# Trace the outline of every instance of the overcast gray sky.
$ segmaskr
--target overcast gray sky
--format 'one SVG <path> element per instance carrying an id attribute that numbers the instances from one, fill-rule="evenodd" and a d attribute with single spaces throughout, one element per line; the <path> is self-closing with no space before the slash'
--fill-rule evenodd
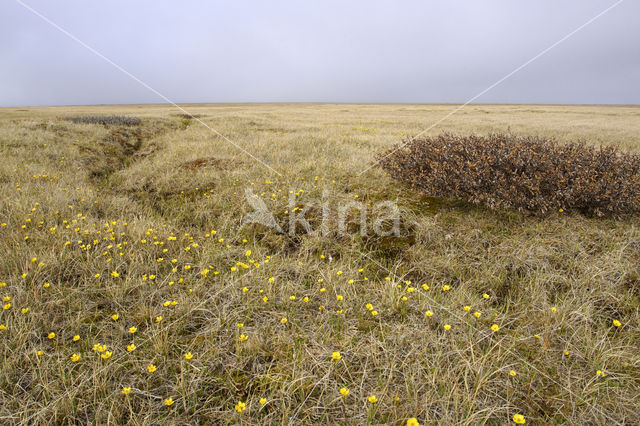
<path id="1" fill-rule="evenodd" d="M 526 1 L 504 0 L 378 1 L 374 0 L 314 1 L 178 1 L 138 0 L 116 1 L 66 0 L 21 0 L 175 102 L 372 102 L 463 103 L 610 6 L 616 0 L 546 0 Z M 0 106 L 135 103 L 163 103 L 162 99 L 13 0 L 0 1 Z M 478 99 L 476 103 L 593 103 L 640 104 L 640 0 L 625 0 L 619 5 Z"/>

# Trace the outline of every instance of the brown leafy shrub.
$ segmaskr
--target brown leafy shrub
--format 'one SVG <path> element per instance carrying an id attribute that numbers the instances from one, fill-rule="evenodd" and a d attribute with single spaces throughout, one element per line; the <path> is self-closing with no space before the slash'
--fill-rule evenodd
<path id="1" fill-rule="evenodd" d="M 555 139 L 516 136 L 508 134 L 493 134 L 486 136 L 460 136 L 449 134 L 443 134 L 439 136 L 408 140 L 379 155 L 378 160 L 381 166 L 391 177 L 414 187 L 433 197 L 450 198 L 460 198 L 474 204 L 483 205 L 493 209 L 513 209 L 542 213 L 562 209 L 573 209 L 598 216 L 637 213 L 640 209 L 640 155 L 624 153 L 612 147 L 593 147 L 580 143 L 560 144 Z"/>

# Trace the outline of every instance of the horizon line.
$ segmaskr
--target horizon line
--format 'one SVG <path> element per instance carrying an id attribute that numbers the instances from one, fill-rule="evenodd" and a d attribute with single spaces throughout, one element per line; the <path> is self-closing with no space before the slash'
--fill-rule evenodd
<path id="1" fill-rule="evenodd" d="M 214 105 L 285 105 L 290 104 L 313 105 L 460 105 L 464 102 L 383 102 L 331 101 L 230 101 L 228 102 L 177 102 L 176 105 L 195 105 L 199 106 Z M 168 103 L 97 103 L 95 104 L 55 104 L 0 106 L 0 109 L 25 108 L 49 108 L 72 107 L 98 107 L 121 106 L 164 106 L 173 107 L 173 105 Z M 505 106 L 528 105 L 537 106 L 610 106 L 633 107 L 640 106 L 640 103 L 545 103 L 493 102 L 486 102 L 482 103 L 471 103 L 468 105 Z"/>

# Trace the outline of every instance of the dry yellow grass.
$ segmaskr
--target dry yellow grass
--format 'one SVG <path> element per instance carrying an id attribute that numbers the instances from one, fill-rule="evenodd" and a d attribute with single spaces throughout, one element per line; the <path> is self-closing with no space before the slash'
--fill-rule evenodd
<path id="1" fill-rule="evenodd" d="M 593 219 L 568 212 L 543 218 L 474 208 L 452 201 L 428 199 L 394 183 L 376 167 L 365 172 L 376 153 L 431 125 L 455 107 L 446 105 L 186 105 L 182 107 L 282 174 L 268 169 L 194 120 L 183 119 L 175 108 L 163 106 L 121 106 L 0 109 L 0 253 L 0 295 L 4 297 L 0 331 L 0 420 L 4 423 L 87 423 L 404 424 L 414 416 L 422 424 L 508 423 L 521 413 L 528 423 L 633 424 L 640 409 L 640 287 L 638 219 Z M 503 131 L 617 145 L 636 152 L 640 147 L 640 108 L 621 106 L 472 106 L 463 109 L 428 134 Z M 283 225 L 290 215 L 287 198 L 293 191 L 300 206 L 327 198 L 332 213 L 329 233 L 286 235 L 258 225 L 241 226 L 242 217 L 253 209 L 244 196 L 247 187 L 260 196 Z M 353 201 L 374 205 L 386 199 L 397 203 L 402 217 L 400 237 L 363 236 L 353 224 L 344 236 L 336 232 L 336 209 Z M 124 114 L 143 118 L 142 126 L 125 128 L 73 123 L 61 117 L 84 114 Z M 321 210 L 313 207 L 307 216 L 317 226 Z"/>

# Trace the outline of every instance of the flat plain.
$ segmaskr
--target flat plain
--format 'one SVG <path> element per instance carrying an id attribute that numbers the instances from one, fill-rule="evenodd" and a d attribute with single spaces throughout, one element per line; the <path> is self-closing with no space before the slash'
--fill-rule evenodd
<path id="1" fill-rule="evenodd" d="M 181 105 L 182 109 L 155 105 L 0 108 L 0 295 L 3 299 L 0 315 L 0 419 L 1 423 L 194 424 L 405 424 L 414 417 L 421 424 L 506 424 L 520 414 L 530 424 L 635 424 L 640 410 L 640 221 L 636 218 L 595 218 L 568 211 L 539 216 L 470 206 L 458 200 L 433 199 L 395 182 L 374 164 L 376 154 L 428 128 L 454 110 L 457 105 L 281 104 Z M 640 106 L 468 105 L 429 130 L 425 134 L 506 132 L 617 146 L 626 151 L 640 152 Z M 399 236 L 384 236 L 374 232 L 383 201 L 399 207 Z M 141 118 L 141 124 L 130 126 L 75 123 L 70 116 L 114 114 Z M 261 199 L 283 230 L 242 221 L 257 205 L 252 200 Z M 313 229 L 289 231 L 290 220 L 303 214 Z M 348 210 L 344 232 L 340 232 L 340 208 Z"/>

